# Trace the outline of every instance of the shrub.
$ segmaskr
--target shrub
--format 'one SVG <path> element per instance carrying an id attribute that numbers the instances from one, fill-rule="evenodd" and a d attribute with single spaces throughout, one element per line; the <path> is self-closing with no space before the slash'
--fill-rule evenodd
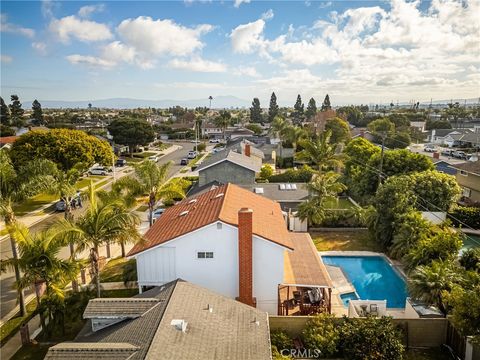
<path id="1" fill-rule="evenodd" d="M 466 270 L 471 271 L 475 271 L 480 272 L 480 248 L 472 248 L 474 249 L 469 249 L 462 254 L 459 261 L 461 266 L 465 268 Z"/>
<path id="2" fill-rule="evenodd" d="M 475 229 L 480 229 L 480 207 L 471 207 L 457 206 L 450 211 L 448 215 L 452 222 L 454 226 L 458 227 L 460 226 L 464 226 L 463 223 Z"/>
<path id="3" fill-rule="evenodd" d="M 264 164 L 261 169 L 260 174 L 260 178 L 265 179 L 269 179 L 274 173 L 272 166 L 271 166 L 268 164 Z"/>
<path id="4" fill-rule="evenodd" d="M 205 151 L 206 147 L 206 144 L 205 143 L 201 143 L 197 145 L 197 149 L 200 153 L 201 152 Z"/>
<path id="5" fill-rule="evenodd" d="M 269 182 L 277 183 L 284 182 L 301 182 L 305 183 L 310 182 L 314 172 L 309 166 L 305 165 L 303 167 L 297 170 L 293 169 L 289 169 L 283 173 L 275 175 L 269 177 Z"/>
<path id="6" fill-rule="evenodd" d="M 341 328 L 341 336 L 340 346 L 345 359 L 354 360 L 400 360 L 404 358 L 405 347 L 402 342 L 402 331 L 395 326 L 390 318 L 385 317 L 378 319 L 371 317 L 361 319 L 357 318 L 352 319 L 348 318 L 344 318 L 344 322 Z"/>
<path id="7" fill-rule="evenodd" d="M 293 341 L 289 336 L 284 329 L 276 329 L 278 330 L 273 330 L 270 335 L 271 341 L 272 346 L 274 346 L 281 351 L 283 349 L 291 349 L 293 346 Z"/>
<path id="8" fill-rule="evenodd" d="M 317 349 L 321 351 L 321 356 L 325 357 L 329 357 L 337 354 L 339 349 L 338 347 L 340 340 L 340 328 L 335 320 L 334 315 L 323 313 L 309 320 L 305 328 L 302 333 L 302 338 L 306 348 L 313 350 Z"/>

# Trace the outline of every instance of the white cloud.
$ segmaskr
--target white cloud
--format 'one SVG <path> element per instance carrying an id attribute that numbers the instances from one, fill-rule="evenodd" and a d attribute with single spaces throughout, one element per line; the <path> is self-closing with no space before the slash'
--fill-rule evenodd
<path id="1" fill-rule="evenodd" d="M 135 49 L 124 44 L 119 41 L 115 41 L 108 44 L 103 48 L 102 53 L 102 58 L 112 62 L 118 62 L 122 61 L 130 64 L 134 63 L 136 57 L 136 53 Z"/>
<path id="2" fill-rule="evenodd" d="M 330 7 L 332 4 L 332 2 L 330 1 L 326 2 L 321 2 L 319 6 L 319 9 L 322 9 Z"/>
<path id="3" fill-rule="evenodd" d="M 84 6 L 79 9 L 78 14 L 79 16 L 85 18 L 89 17 L 92 13 L 105 11 L 104 10 L 106 5 L 102 4 L 98 4 L 96 5 L 88 5 Z"/>
<path id="4" fill-rule="evenodd" d="M 126 44 L 135 48 L 138 52 L 142 52 L 146 54 L 183 56 L 192 54 L 196 50 L 201 49 L 204 45 L 200 39 L 202 35 L 213 30 L 213 26 L 205 24 L 192 28 L 182 26 L 169 19 L 162 20 L 160 19 L 154 20 L 150 17 L 141 16 L 135 19 L 124 19 L 116 29 Z"/>
<path id="5" fill-rule="evenodd" d="M 5 14 L 0 14 L 0 30 L 1 32 L 5 32 L 17 34 L 31 38 L 33 38 L 35 34 L 35 32 L 33 29 L 22 27 L 18 25 L 14 24 L 8 22 L 7 15 Z"/>
<path id="6" fill-rule="evenodd" d="M 0 54 L 0 59 L 2 63 L 11 63 L 13 60 L 14 59 L 10 56 L 2 54 L 1 56 Z"/>
<path id="7" fill-rule="evenodd" d="M 263 30 L 264 32 L 265 22 L 263 19 L 259 19 L 259 20 L 238 26 L 234 29 L 232 31 L 230 35 L 232 47 L 235 53 L 251 53 L 257 50 L 264 45 Z"/>
<path id="8" fill-rule="evenodd" d="M 174 59 L 170 61 L 168 65 L 173 68 L 178 69 L 191 71 L 196 72 L 218 72 L 222 73 L 227 71 L 227 67 L 224 63 L 210 61 L 202 59 L 199 57 L 194 57 L 193 59 L 187 60 Z"/>
<path id="9" fill-rule="evenodd" d="M 256 70 L 254 67 L 250 67 L 246 66 L 246 67 L 241 66 L 234 69 L 233 70 L 233 74 L 239 76 L 247 76 L 256 78 L 261 76 L 260 75 Z"/>
<path id="10" fill-rule="evenodd" d="M 250 3 L 251 0 L 234 0 L 234 7 L 239 8 L 242 3 Z"/>
<path id="11" fill-rule="evenodd" d="M 88 20 L 83 20 L 73 15 L 58 19 L 53 19 L 50 23 L 49 27 L 50 31 L 58 37 L 63 43 L 68 43 L 72 37 L 83 42 L 90 42 L 101 41 L 111 39 L 113 35 L 108 27 L 104 24 Z"/>
<path id="12" fill-rule="evenodd" d="M 41 9 L 42 15 L 46 18 L 50 18 L 54 17 L 53 12 L 53 11 L 57 5 L 56 4 L 56 3 L 50 0 L 42 0 L 41 5 Z"/>
<path id="13" fill-rule="evenodd" d="M 274 13 L 272 9 L 267 10 L 265 13 L 262 14 L 261 18 L 264 20 L 269 20 L 273 18 L 274 17 Z"/>
<path id="14" fill-rule="evenodd" d="M 40 55 L 46 55 L 47 51 L 47 47 L 46 43 L 42 42 L 34 42 L 31 44 L 33 49 L 37 51 Z"/>
<path id="15" fill-rule="evenodd" d="M 70 55 L 66 56 L 66 59 L 71 63 L 77 65 L 85 65 L 93 67 L 97 67 L 110 68 L 114 67 L 116 65 L 115 62 L 110 61 L 96 57 L 92 56 L 87 56 L 75 54 L 76 55 Z"/>

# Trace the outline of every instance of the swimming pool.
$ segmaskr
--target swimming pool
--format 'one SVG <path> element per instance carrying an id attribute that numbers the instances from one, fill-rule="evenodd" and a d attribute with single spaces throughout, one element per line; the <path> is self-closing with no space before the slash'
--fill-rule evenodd
<path id="1" fill-rule="evenodd" d="M 395 271 L 387 260 L 381 256 L 326 256 L 321 256 L 324 264 L 340 267 L 354 287 L 361 300 L 387 300 L 387 308 L 405 308 L 405 301 L 408 296 L 405 280 Z"/>
<path id="2" fill-rule="evenodd" d="M 468 249 L 480 247 L 480 236 L 471 234 L 465 234 L 465 239 L 464 237 L 463 245 L 460 251 L 460 253 L 462 253 Z"/>

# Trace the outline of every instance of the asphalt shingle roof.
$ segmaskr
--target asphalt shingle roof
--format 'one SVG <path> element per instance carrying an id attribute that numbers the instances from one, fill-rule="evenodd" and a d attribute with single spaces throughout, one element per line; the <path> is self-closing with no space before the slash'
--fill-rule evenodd
<path id="1" fill-rule="evenodd" d="M 142 315 L 147 311 L 151 309 L 154 305 L 158 304 L 159 299 L 155 298 L 98 298 L 96 299 L 90 300 L 83 314 L 84 319 L 94 318 L 100 315 L 104 317 L 137 317 Z"/>
<path id="2" fill-rule="evenodd" d="M 125 360 L 130 359 L 131 356 L 137 352 L 139 348 L 128 343 L 87 343 L 65 342 L 56 345 L 50 348 L 44 360 L 64 360 L 68 359 L 91 360 L 105 359 L 110 360 Z"/>
<path id="3" fill-rule="evenodd" d="M 224 161 L 228 161 L 243 167 L 251 170 L 257 173 L 260 172 L 261 166 L 261 162 L 254 158 L 236 152 L 232 150 L 223 150 L 213 155 L 199 166 L 198 171 L 202 171 L 212 166 Z"/>
<path id="4" fill-rule="evenodd" d="M 476 160 L 478 161 L 471 162 L 467 162 L 460 164 L 451 165 L 451 167 L 455 168 L 456 169 L 461 170 L 480 176 L 480 160 Z"/>

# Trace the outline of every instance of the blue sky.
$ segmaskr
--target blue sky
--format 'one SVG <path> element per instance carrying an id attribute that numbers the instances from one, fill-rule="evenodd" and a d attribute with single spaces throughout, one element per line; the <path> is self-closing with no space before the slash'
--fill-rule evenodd
<path id="1" fill-rule="evenodd" d="M 273 90 L 282 105 L 292 105 L 298 92 L 307 101 L 311 96 L 321 101 L 327 92 L 336 104 L 361 103 L 479 97 L 480 24 L 476 17 L 480 10 L 478 1 L 435 0 L 427 2 L 398 0 L 388 1 L 260 1 L 190 1 L 139 2 L 119 1 L 96 2 L 56 1 L 31 2 L 21 1 L 1 1 L 1 92 L 4 99 L 16 92 L 22 99 L 65 100 L 90 100 L 120 97 L 147 99 L 196 99 L 208 96 L 231 95 L 249 100 L 255 96 L 265 103 Z"/>

